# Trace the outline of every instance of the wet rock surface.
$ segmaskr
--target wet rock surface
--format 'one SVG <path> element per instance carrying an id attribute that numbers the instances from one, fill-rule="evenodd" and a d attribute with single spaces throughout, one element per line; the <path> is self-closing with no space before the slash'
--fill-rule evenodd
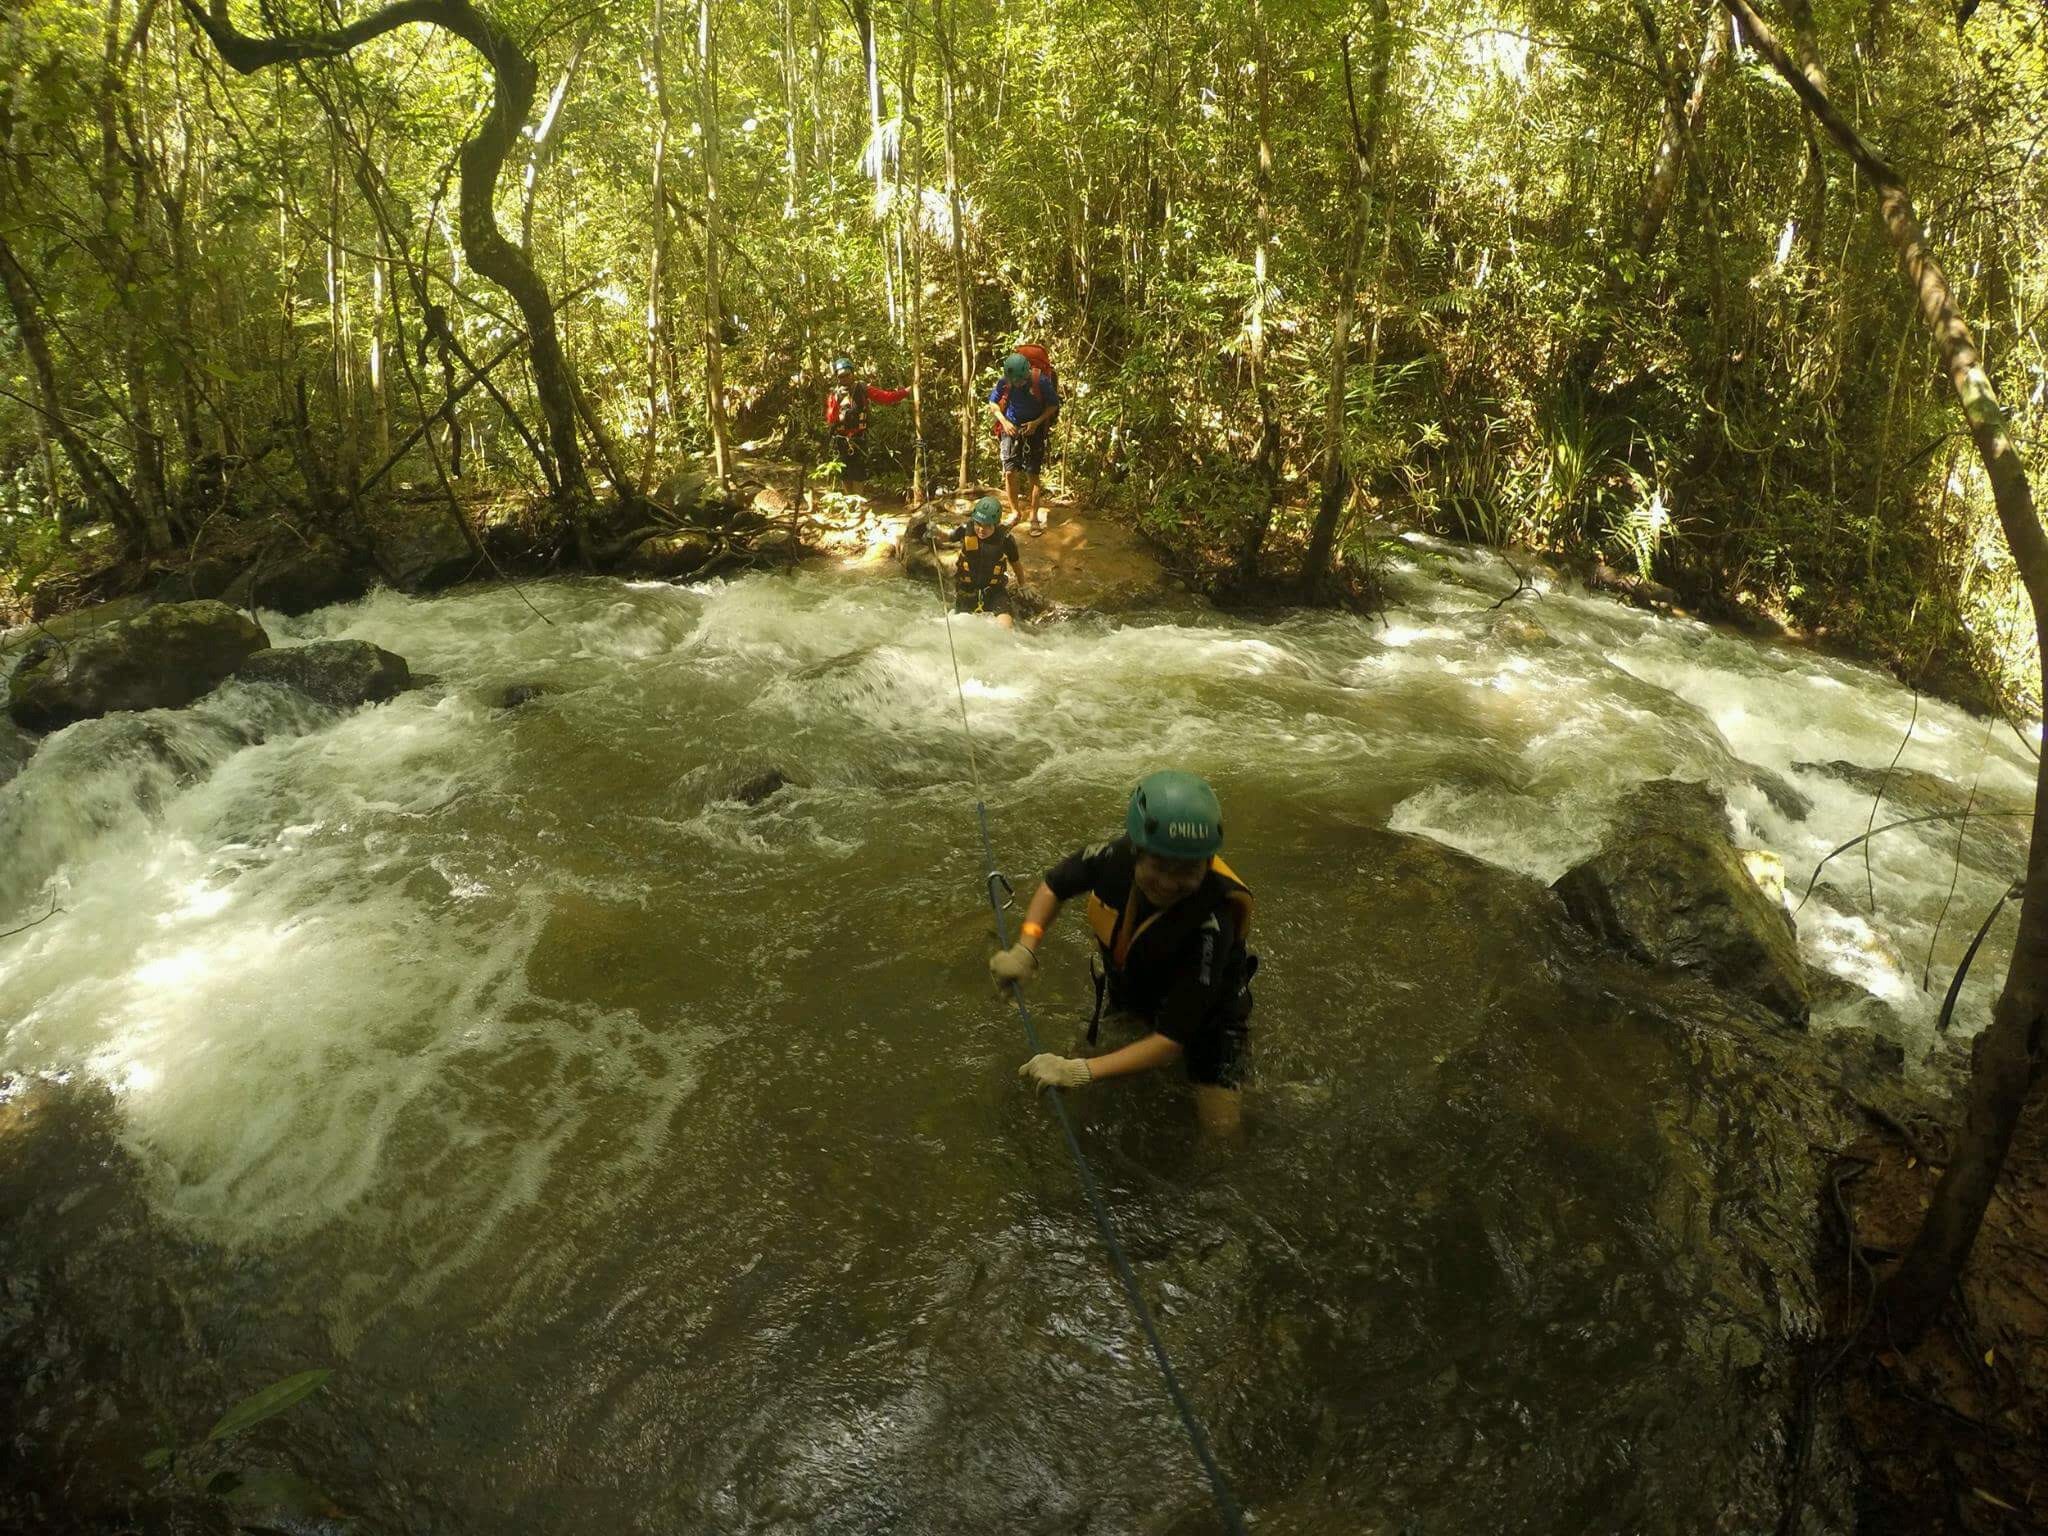
<path id="1" fill-rule="evenodd" d="M 35 738 L 19 728 L 7 716 L 0 716 L 0 786 L 16 775 L 32 756 L 37 744 Z"/>
<path id="2" fill-rule="evenodd" d="M 233 674 L 242 682 L 275 684 L 292 688 L 334 709 L 344 710 L 390 699 L 411 686 L 412 680 L 406 660 L 367 642 L 343 640 L 274 648 L 251 656 Z"/>
<path id="3" fill-rule="evenodd" d="M 400 592 L 417 593 L 437 590 L 467 579 L 487 567 L 457 519 L 457 514 L 444 502 L 431 506 L 392 503 L 364 514 L 375 565 L 384 580 Z"/>
<path id="4" fill-rule="evenodd" d="M 292 617 L 337 603 L 358 600 L 368 591 L 371 575 L 364 562 L 337 541 L 324 537 L 275 543 L 225 589 L 222 600 L 244 608 L 265 608 Z"/>
<path id="5" fill-rule="evenodd" d="M 1804 1024 L 1812 1008 L 1791 916 L 1761 890 L 1728 837 L 1726 806 L 1720 794 L 1704 785 L 1657 779 L 1627 793 L 1603 851 L 1562 875 L 1553 887 L 1575 920 L 1609 944 L 1645 962 L 1696 972 L 1721 986 L 1758 1000 L 1787 1022 Z"/>
<path id="6" fill-rule="evenodd" d="M 268 638 L 254 621 L 219 602 L 204 601 L 156 606 L 136 616 L 68 641 L 42 635 L 32 642 L 9 684 L 9 710 L 16 723 L 28 729 L 46 731 L 116 711 L 179 707 L 201 697 L 227 678 L 247 657 L 269 646 Z"/>

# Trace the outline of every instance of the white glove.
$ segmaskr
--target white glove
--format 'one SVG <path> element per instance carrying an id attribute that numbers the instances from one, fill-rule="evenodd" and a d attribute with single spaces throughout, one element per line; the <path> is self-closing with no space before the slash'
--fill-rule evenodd
<path id="1" fill-rule="evenodd" d="M 1032 1058 L 1020 1067 L 1019 1075 L 1041 1088 L 1058 1088 L 1072 1090 L 1087 1086 L 1094 1080 L 1088 1060 L 1062 1057 L 1051 1053 L 1043 1053 Z"/>
<path id="2" fill-rule="evenodd" d="M 992 955 L 989 962 L 990 975 L 998 986 L 1012 982 L 1020 983 L 1033 977 L 1038 967 L 1035 952 L 1021 940 L 1008 948 Z"/>

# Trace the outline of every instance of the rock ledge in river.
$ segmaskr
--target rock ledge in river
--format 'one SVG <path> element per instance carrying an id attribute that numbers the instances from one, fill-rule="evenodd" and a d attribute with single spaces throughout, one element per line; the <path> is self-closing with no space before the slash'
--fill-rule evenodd
<path id="1" fill-rule="evenodd" d="M 1698 973 L 1720 986 L 1752 997 L 1783 1019 L 1804 1026 L 1812 1007 L 1791 916 L 1760 889 L 1728 835 L 1725 803 L 1719 793 L 1700 784 L 1665 779 L 1638 785 L 1625 798 L 1603 851 L 1563 875 L 1553 886 L 1573 919 L 1611 945 L 1641 960 Z"/>
<path id="2" fill-rule="evenodd" d="M 253 620 L 217 601 L 157 605 L 129 619 L 66 641 L 38 639 L 9 682 L 9 710 L 16 722 L 31 730 L 46 731 L 117 711 L 182 707 L 208 693 L 253 654 L 269 647 L 268 637 Z"/>
<path id="3" fill-rule="evenodd" d="M 388 699 L 412 685 L 406 660 L 363 640 L 334 640 L 268 650 L 252 656 L 235 671 L 237 681 L 286 685 L 331 708 L 345 710 Z"/>

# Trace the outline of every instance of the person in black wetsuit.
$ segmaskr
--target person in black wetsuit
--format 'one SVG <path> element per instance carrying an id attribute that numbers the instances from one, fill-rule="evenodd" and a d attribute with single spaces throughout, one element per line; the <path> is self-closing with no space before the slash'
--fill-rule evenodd
<path id="1" fill-rule="evenodd" d="M 1249 982 L 1259 962 L 1246 946 L 1253 905 L 1250 890 L 1218 856 L 1224 836 L 1220 804 L 1210 784 L 1192 772 L 1160 771 L 1140 782 L 1128 801 L 1124 836 L 1073 853 L 1050 870 L 1029 905 L 1017 943 L 991 957 L 990 972 L 998 984 L 1027 981 L 1037 970 L 1037 948 L 1064 902 L 1083 895 L 1100 956 L 1097 1015 L 1088 1038 L 1093 1046 L 1105 1000 L 1115 1012 L 1135 1017 L 1148 1032 L 1136 1041 L 1090 1059 L 1041 1054 L 1024 1063 L 1019 1074 L 1041 1087 L 1072 1088 L 1181 1061 L 1195 1089 L 1198 1116 L 1205 1130 L 1228 1133 L 1238 1129 L 1251 997 Z"/>
<path id="2" fill-rule="evenodd" d="M 938 537 L 943 542 L 960 544 L 961 552 L 955 566 L 955 612 L 991 614 L 1003 628 L 1014 627 L 1014 609 L 1009 583 L 1012 572 L 1020 583 L 1023 577 L 1016 538 L 1001 526 L 1001 502 L 991 495 L 976 501 L 969 521 Z"/>

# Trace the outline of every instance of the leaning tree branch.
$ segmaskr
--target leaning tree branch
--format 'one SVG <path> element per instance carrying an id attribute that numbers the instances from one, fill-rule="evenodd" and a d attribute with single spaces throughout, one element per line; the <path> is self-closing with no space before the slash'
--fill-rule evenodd
<path id="1" fill-rule="evenodd" d="M 1908 1344 L 1917 1340 L 1946 1304 L 1977 1235 L 2036 1077 L 2048 1062 L 2048 836 L 2048 766 L 2036 775 L 2034 829 L 2028 847 L 2021 908 L 2006 975 L 1989 1023 L 1978 1035 L 1955 1148 L 1907 1255 L 1884 1287 L 1892 1336 Z M 1747 0 L 1721 0 L 1754 48 L 1783 79 L 1823 131 L 1869 179 L 1878 195 L 1881 215 L 1923 320 L 1931 333 L 1985 471 L 2001 527 L 2032 609 L 2038 643 L 2048 647 L 2048 532 L 2042 528 L 2026 470 L 1976 345 L 1930 246 L 1902 178 L 1834 107 L 1819 69 L 1797 65 Z"/>
<path id="2" fill-rule="evenodd" d="M 436 26 L 467 42 L 483 60 L 494 80 L 492 105 L 480 128 L 459 149 L 459 239 L 470 268 L 507 293 L 518 306 L 528 332 L 533 373 L 563 492 L 577 500 L 576 522 L 579 544 L 588 550 L 588 526 L 581 504 L 589 495 L 571 382 L 548 290 L 525 250 L 506 237 L 495 216 L 497 179 L 525 125 L 537 89 L 538 67 L 508 32 L 469 0 L 399 0 L 341 28 L 273 37 L 255 37 L 240 32 L 227 17 L 226 0 L 209 0 L 210 10 L 193 0 L 180 0 L 186 13 L 230 67 L 245 75 L 286 62 L 335 59 L 381 35 L 415 23 Z"/>

